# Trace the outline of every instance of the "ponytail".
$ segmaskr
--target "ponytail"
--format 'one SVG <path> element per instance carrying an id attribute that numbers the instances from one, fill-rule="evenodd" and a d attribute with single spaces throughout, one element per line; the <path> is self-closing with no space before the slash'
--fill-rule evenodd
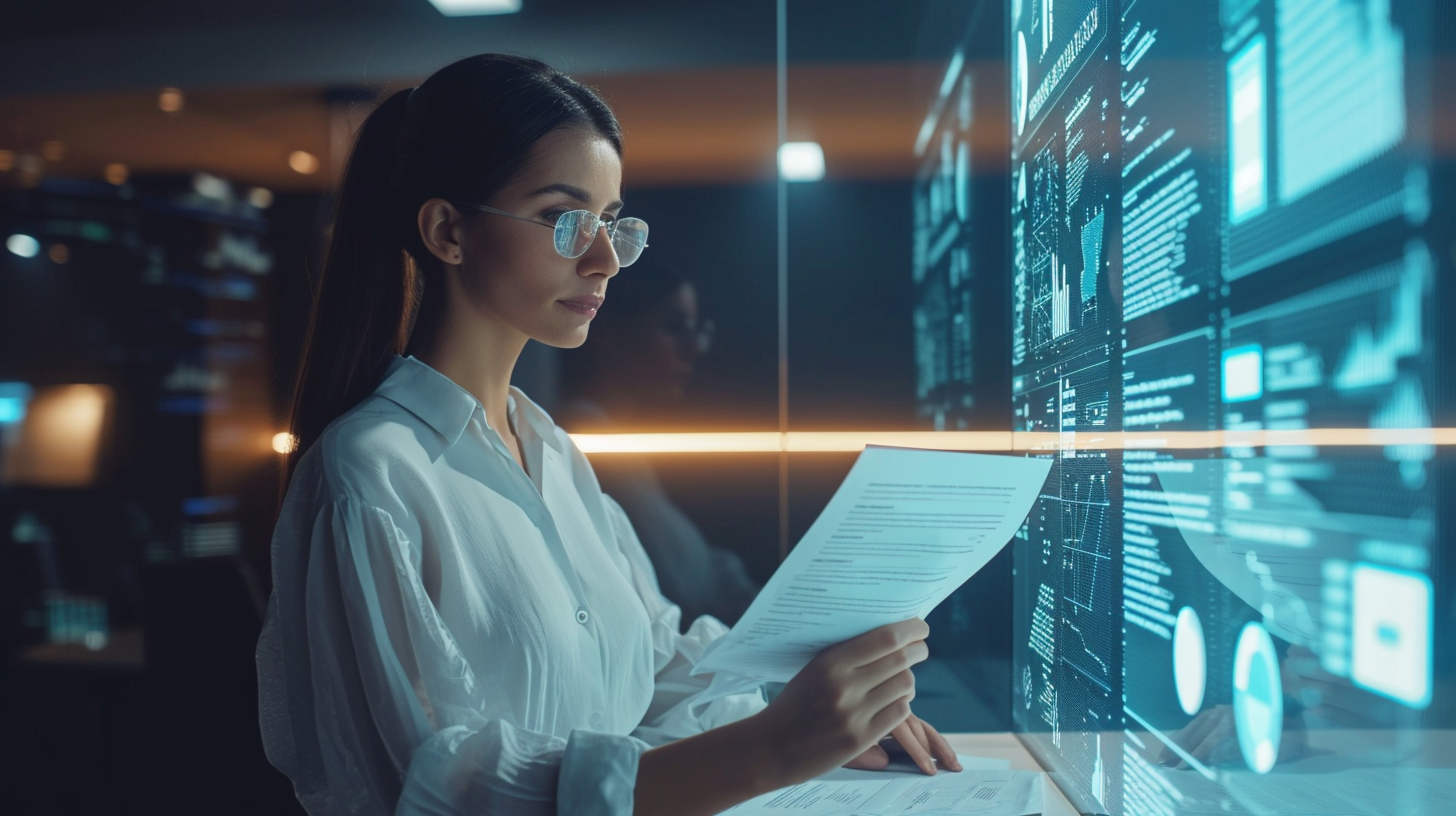
<path id="1" fill-rule="evenodd" d="M 615 116 L 594 92 L 537 60 L 507 55 L 483 54 L 456 61 L 437 72 L 418 87 L 393 93 L 368 116 L 355 139 L 337 195 L 327 254 L 316 292 L 294 391 L 289 425 L 295 442 L 284 473 L 284 489 L 299 459 L 316 442 L 328 424 L 367 397 L 379 384 L 392 358 L 408 349 L 417 316 L 428 321 L 442 310 L 442 287 L 426 285 L 438 275 L 440 266 L 424 248 L 416 222 L 420 206 L 432 197 L 453 201 L 485 201 L 520 172 L 537 140 L 567 123 L 587 127 L 604 137 L 621 153 L 621 132 Z"/>
<path id="2" fill-rule="evenodd" d="M 290 425 L 294 443 L 284 480 L 290 476 L 297 461 L 330 422 L 366 397 L 376 387 L 393 355 L 403 352 L 421 289 L 417 266 L 404 253 L 392 205 L 400 142 L 410 89 L 393 93 L 365 119 L 351 152 L 336 200 L 328 249 L 317 289 L 296 380 Z"/>

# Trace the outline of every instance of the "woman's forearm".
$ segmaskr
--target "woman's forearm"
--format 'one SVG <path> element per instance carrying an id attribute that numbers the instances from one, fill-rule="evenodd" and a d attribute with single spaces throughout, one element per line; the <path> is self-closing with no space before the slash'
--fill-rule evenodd
<path id="1" fill-rule="evenodd" d="M 759 716 L 745 719 L 646 751 L 641 755 L 635 787 L 634 816 L 710 816 L 749 799 L 787 784 L 788 775 Z"/>

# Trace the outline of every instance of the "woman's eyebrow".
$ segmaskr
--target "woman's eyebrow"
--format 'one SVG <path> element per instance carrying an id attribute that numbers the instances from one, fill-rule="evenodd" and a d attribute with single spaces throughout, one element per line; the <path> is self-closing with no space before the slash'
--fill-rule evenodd
<path id="1" fill-rule="evenodd" d="M 590 204 L 592 197 L 588 192 L 576 186 L 563 183 L 553 183 L 530 193 L 529 198 L 554 193 L 562 193 L 584 204 Z M 624 205 L 623 201 L 619 199 L 606 206 L 607 210 L 621 209 Z"/>

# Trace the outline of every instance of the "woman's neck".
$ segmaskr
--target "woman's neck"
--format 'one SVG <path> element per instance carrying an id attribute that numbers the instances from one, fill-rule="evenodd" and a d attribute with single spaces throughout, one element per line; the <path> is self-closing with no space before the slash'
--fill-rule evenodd
<path id="1" fill-rule="evenodd" d="M 453 320 L 445 319 L 426 347 L 415 352 L 415 356 L 450 379 L 477 399 L 485 411 L 487 423 L 503 436 L 509 438 L 508 409 L 509 387 L 513 368 L 528 338 L 506 325 L 495 325 L 478 320 Z"/>

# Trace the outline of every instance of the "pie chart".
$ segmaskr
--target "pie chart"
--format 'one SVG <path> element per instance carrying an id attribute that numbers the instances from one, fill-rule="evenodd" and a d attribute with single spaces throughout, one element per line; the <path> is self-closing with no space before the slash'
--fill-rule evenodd
<path id="1" fill-rule="evenodd" d="M 1176 619 L 1173 642 L 1175 690 L 1182 710 L 1190 716 L 1197 714 L 1202 706 L 1206 689 L 1206 672 L 1207 660 L 1203 627 L 1195 610 L 1190 607 L 1183 607 Z"/>
<path id="2" fill-rule="evenodd" d="M 1278 661 L 1272 640 L 1266 629 L 1258 622 L 1249 622 L 1243 628 L 1236 642 L 1233 677 L 1233 708 L 1236 732 L 1243 758 L 1250 769 L 1259 774 L 1268 773 L 1273 767 L 1278 756 L 1283 716 L 1283 700 Z"/>

